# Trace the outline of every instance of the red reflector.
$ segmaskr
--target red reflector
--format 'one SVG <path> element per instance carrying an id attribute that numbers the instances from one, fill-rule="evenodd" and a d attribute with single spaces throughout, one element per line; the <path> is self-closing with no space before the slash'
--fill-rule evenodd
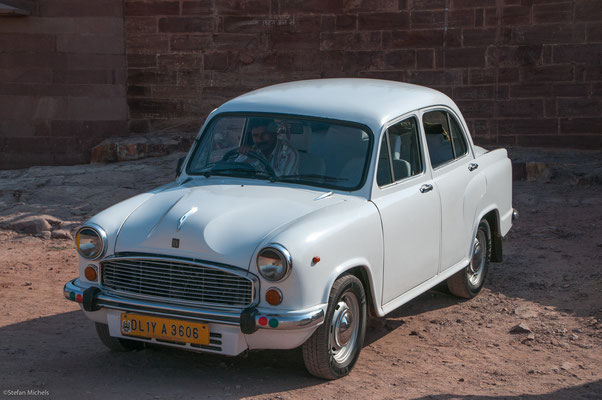
<path id="1" fill-rule="evenodd" d="M 81 294 L 77 294 L 76 296 L 76 300 L 78 303 L 82 303 L 83 299 L 82 295 Z"/>
<path id="2" fill-rule="evenodd" d="M 259 324 L 263 326 L 265 326 L 268 322 L 267 318 L 265 317 L 260 317 L 258 321 Z"/>
<path id="3" fill-rule="evenodd" d="M 320 257 L 316 256 L 317 257 L 313 257 L 312 262 L 314 264 L 318 264 L 316 263 L 320 262 Z"/>

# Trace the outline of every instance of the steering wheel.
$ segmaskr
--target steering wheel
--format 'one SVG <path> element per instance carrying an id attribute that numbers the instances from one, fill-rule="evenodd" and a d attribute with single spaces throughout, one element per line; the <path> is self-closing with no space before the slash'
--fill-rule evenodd
<path id="1" fill-rule="evenodd" d="M 263 156 L 251 151 L 246 154 L 242 154 L 242 155 L 258 160 L 263 166 L 268 173 L 272 175 L 276 175 L 274 170 L 269 161 L 264 158 Z M 232 149 L 224 154 L 221 161 L 226 161 L 232 158 L 237 155 L 241 155 L 239 149 Z"/>

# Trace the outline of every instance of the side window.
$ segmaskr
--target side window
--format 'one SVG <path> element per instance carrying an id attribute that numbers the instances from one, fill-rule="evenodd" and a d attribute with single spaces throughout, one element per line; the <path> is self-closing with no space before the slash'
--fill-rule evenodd
<path id="1" fill-rule="evenodd" d="M 423 122 L 429 154 L 432 166 L 436 167 L 449 161 L 454 159 L 454 154 L 449 131 L 447 113 L 443 111 L 433 111 L 423 114 Z"/>
<path id="2" fill-rule="evenodd" d="M 464 134 L 457 120 L 450 114 L 450 118 L 452 129 L 452 137 L 453 145 L 455 153 L 455 158 L 458 158 L 462 156 L 467 153 L 467 146 Z"/>
<path id="3" fill-rule="evenodd" d="M 380 187 L 424 172 L 420 148 L 418 128 L 418 123 L 416 117 L 411 117 L 395 124 L 389 127 L 383 135 L 377 171 L 377 182 Z"/>
<path id="4" fill-rule="evenodd" d="M 418 124 L 416 118 L 412 117 L 393 125 L 387 129 L 391 151 L 391 157 L 393 169 L 393 176 L 395 181 L 399 181 L 408 177 L 416 175 L 423 171 L 418 132 Z"/>
<path id="5" fill-rule="evenodd" d="M 391 167 L 389 154 L 389 150 L 386 133 L 382 139 L 381 147 L 377 171 L 377 185 L 382 186 L 389 184 L 393 182 L 391 172 Z"/>

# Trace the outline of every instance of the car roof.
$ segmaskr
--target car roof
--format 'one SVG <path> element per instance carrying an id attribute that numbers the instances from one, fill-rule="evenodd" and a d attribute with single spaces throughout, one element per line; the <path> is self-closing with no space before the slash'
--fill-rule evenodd
<path id="1" fill-rule="evenodd" d="M 366 124 L 372 129 L 378 129 L 388 121 L 413 110 L 435 105 L 446 105 L 457 111 L 457 107 L 449 97 L 439 91 L 421 86 L 405 83 L 373 79 L 347 78 L 322 79 L 298 81 L 274 85 L 246 93 L 227 102 L 217 109 L 214 113 L 231 112 L 263 112 L 310 116 L 356 122 Z"/>

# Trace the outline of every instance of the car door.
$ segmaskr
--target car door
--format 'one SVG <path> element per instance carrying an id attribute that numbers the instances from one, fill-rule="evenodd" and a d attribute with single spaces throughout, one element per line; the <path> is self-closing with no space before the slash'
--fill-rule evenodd
<path id="1" fill-rule="evenodd" d="M 423 112 L 422 119 L 434 183 L 441 200 L 441 239 L 440 272 L 461 262 L 465 262 L 472 242 L 475 215 L 478 202 L 485 192 L 486 181 L 483 175 L 479 174 L 478 165 L 474 160 L 464 129 L 455 114 L 450 109 L 436 109 Z"/>
<path id="2" fill-rule="evenodd" d="M 382 305 L 386 304 L 437 274 L 439 262 L 440 228 L 440 208 L 439 197 L 424 159 L 418 116 L 410 116 L 392 124 L 388 127 L 382 137 L 376 176 L 376 184 L 374 188 L 372 200 L 379 210 L 382 222 L 384 242 L 384 275 L 382 291 Z"/>

